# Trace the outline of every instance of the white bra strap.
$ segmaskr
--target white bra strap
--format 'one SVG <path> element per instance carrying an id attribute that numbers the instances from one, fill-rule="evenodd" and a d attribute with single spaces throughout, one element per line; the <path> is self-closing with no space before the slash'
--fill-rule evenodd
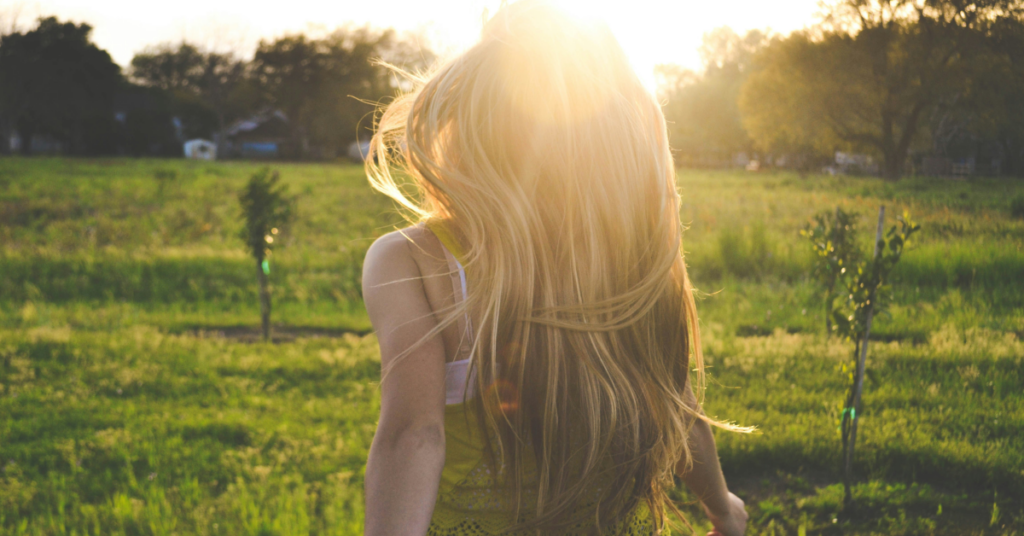
<path id="1" fill-rule="evenodd" d="M 465 269 L 458 260 L 452 254 L 452 259 L 453 259 L 458 270 L 460 280 L 462 296 L 462 301 L 465 301 L 467 297 L 467 283 Z M 467 312 L 467 324 L 468 322 L 468 314 Z"/>
<path id="2" fill-rule="evenodd" d="M 467 280 L 464 267 L 441 241 L 441 246 L 445 254 L 453 280 L 453 292 L 456 304 L 466 300 L 467 296 Z M 466 341 L 471 341 L 473 333 L 471 320 L 467 310 L 464 314 Z M 462 345 L 460 353 L 467 353 L 472 346 L 471 343 Z M 458 283 L 456 287 L 455 276 L 456 271 L 458 274 Z"/>

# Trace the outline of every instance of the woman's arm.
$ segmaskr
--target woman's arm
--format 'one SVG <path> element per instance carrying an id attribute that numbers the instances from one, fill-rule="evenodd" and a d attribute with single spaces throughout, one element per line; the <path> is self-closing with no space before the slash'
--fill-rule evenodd
<path id="1" fill-rule="evenodd" d="M 396 232 L 378 239 L 368 251 L 364 262 L 363 291 L 366 307 L 378 337 L 381 351 L 382 370 L 388 371 L 381 385 L 381 416 L 370 450 L 365 479 L 366 507 L 365 535 L 422 535 L 426 533 L 435 503 L 445 456 L 444 413 L 445 402 L 444 379 L 445 350 L 440 336 L 432 337 L 403 358 L 395 359 L 419 341 L 437 325 L 425 293 L 419 268 L 412 255 L 407 237 Z"/>
<path id="2" fill-rule="evenodd" d="M 702 420 L 695 419 L 688 437 L 688 443 L 692 459 L 692 466 L 687 470 L 685 460 L 681 460 L 676 468 L 676 472 L 688 487 L 700 500 L 715 529 L 711 534 L 726 536 L 743 535 L 748 515 L 745 510 L 743 501 L 729 491 L 719 463 L 714 437 L 710 425 Z M 685 395 L 689 406 L 697 409 L 698 405 L 689 384 L 687 384 Z"/>

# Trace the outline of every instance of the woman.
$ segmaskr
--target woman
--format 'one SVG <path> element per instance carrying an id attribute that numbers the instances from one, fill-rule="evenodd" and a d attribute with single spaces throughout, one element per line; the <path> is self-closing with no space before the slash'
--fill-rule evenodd
<path id="1" fill-rule="evenodd" d="M 695 306 L 683 259 L 673 165 L 661 109 L 642 85 L 606 26 L 574 19 L 542 0 L 523 0 L 502 8 L 486 25 L 480 42 L 421 82 L 418 90 L 391 103 L 378 121 L 367 167 L 372 185 L 407 208 L 415 225 L 379 238 L 366 254 L 363 281 L 365 303 L 380 342 L 382 361 L 381 414 L 366 470 L 366 534 L 650 534 L 661 530 L 674 507 L 667 495 L 677 474 L 701 500 L 718 534 L 742 535 L 747 518 L 742 501 L 726 489 L 709 424 L 724 426 L 705 417 L 691 387 L 703 385 L 703 371 Z"/>

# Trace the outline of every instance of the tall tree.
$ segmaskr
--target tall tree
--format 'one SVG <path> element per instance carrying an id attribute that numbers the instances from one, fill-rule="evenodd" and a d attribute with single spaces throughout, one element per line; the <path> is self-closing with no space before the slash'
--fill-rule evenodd
<path id="1" fill-rule="evenodd" d="M 93 149 L 103 138 L 92 133 L 109 131 L 113 121 L 113 99 L 123 81 L 119 66 L 113 62 L 109 54 L 90 41 L 91 26 L 85 24 L 63 23 L 51 17 L 39 20 L 36 28 L 26 32 L 13 32 L 0 38 L 0 113 L 12 121 L 22 140 L 22 149 L 27 155 L 31 150 L 31 140 L 35 134 L 49 135 L 68 144 L 71 154 L 83 154 Z"/>
<path id="2" fill-rule="evenodd" d="M 682 160 L 698 164 L 708 161 L 718 162 L 729 159 L 734 153 L 751 150 L 752 144 L 741 122 L 737 101 L 740 89 L 749 72 L 753 56 L 766 41 L 766 34 L 754 29 L 741 37 L 728 27 L 722 27 L 704 35 L 700 53 L 704 67 L 703 73 L 699 74 L 673 65 L 662 65 L 657 68 L 660 98 L 665 102 L 663 109 L 667 119 L 673 147 Z"/>
<path id="3" fill-rule="evenodd" d="M 260 42 L 253 61 L 253 76 L 266 104 L 280 109 L 286 113 L 293 127 L 297 143 L 305 155 L 312 145 L 328 154 L 340 150 L 357 137 L 360 121 L 372 114 L 373 103 L 394 94 L 396 84 L 389 70 L 375 61 L 379 59 L 406 64 L 410 62 L 429 63 L 431 54 L 411 41 L 399 38 L 392 29 L 380 32 L 365 28 L 342 28 L 318 40 L 302 35 L 285 36 L 272 42 Z"/>
<path id="4" fill-rule="evenodd" d="M 200 50 L 197 46 L 184 42 L 177 45 L 164 44 L 142 51 L 134 56 L 131 63 L 130 76 L 136 82 L 145 86 L 159 88 L 172 93 L 178 102 L 179 115 L 196 115 L 196 106 L 207 109 L 216 119 L 216 130 L 219 134 L 224 130 L 228 122 L 251 110 L 255 102 L 254 94 L 248 83 L 246 63 L 232 55 Z M 193 118 L 193 122 L 202 123 L 202 118 Z"/>
<path id="5" fill-rule="evenodd" d="M 984 26 L 988 54 L 960 108 L 966 108 L 970 122 L 968 126 L 972 133 L 981 139 L 993 140 L 1001 152 L 1001 172 L 1024 177 L 1024 99 L 1020 99 L 1024 92 L 1024 22 L 1017 17 L 998 17 Z M 943 116 L 954 114 L 955 110 Z"/>
<path id="6" fill-rule="evenodd" d="M 758 70 L 749 79 L 741 92 L 740 107 L 746 126 L 758 147 L 768 150 L 800 147 L 818 150 L 845 148 L 873 153 L 883 159 L 883 176 L 893 179 L 900 177 L 911 146 L 919 137 L 928 116 L 935 107 L 965 92 L 984 39 L 979 28 L 994 18 L 1020 12 L 1021 2 L 1014 0 L 840 0 L 828 5 L 828 15 L 819 27 L 776 40 L 759 55 Z"/>
<path id="7" fill-rule="evenodd" d="M 806 33 L 795 33 L 786 38 L 777 37 L 758 55 L 755 70 L 741 88 L 738 105 L 744 126 L 757 149 L 767 152 L 813 157 L 830 154 L 840 142 L 823 117 L 823 111 L 834 105 L 841 112 L 849 108 L 835 96 L 846 91 L 855 96 L 859 94 L 851 85 L 840 83 L 831 84 L 832 78 L 816 75 L 817 69 L 828 68 L 841 59 L 832 57 L 819 50 L 822 46 L 814 43 Z"/>

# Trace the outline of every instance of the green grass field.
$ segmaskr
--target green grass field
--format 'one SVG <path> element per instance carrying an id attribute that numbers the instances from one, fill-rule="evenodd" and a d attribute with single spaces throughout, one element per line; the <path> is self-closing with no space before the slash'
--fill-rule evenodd
<path id="1" fill-rule="evenodd" d="M 201 163 L 166 160 L 85 160 L 0 158 L 0 534 L 361 534 L 362 474 L 379 407 L 377 348 L 361 303 L 359 277 L 363 255 L 373 239 L 402 221 L 388 200 L 370 190 L 357 166 L 275 164 L 298 201 L 298 219 L 273 255 L 271 275 L 277 342 L 257 343 L 258 308 L 253 264 L 243 251 L 236 193 L 258 166 L 250 163 Z M 699 307 L 711 377 L 705 406 L 709 414 L 759 428 L 757 435 L 716 434 L 730 486 L 748 503 L 753 534 L 1024 534 L 1024 221 L 1010 217 L 1010 199 L 1024 195 L 1024 181 L 1008 179 L 961 181 L 913 178 L 890 184 L 874 179 L 681 170 L 688 263 L 701 296 Z M 797 232 L 815 212 L 841 207 L 861 213 L 865 250 L 880 203 L 894 216 L 906 208 L 924 227 L 894 273 L 893 304 L 874 326 L 857 448 L 857 517 L 841 516 L 839 416 L 849 378 L 850 344 L 826 338 L 819 291 L 808 277 L 812 255 Z M 708 527 L 682 489 L 678 496 L 698 527 Z"/>

